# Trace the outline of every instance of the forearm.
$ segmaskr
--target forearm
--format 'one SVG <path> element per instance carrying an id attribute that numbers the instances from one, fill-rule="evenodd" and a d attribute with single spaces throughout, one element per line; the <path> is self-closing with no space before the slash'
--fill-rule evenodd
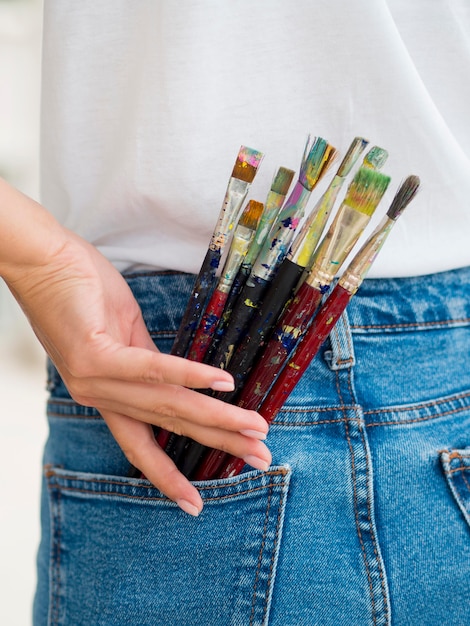
<path id="1" fill-rule="evenodd" d="M 7 283 L 14 282 L 22 275 L 33 268 L 47 264 L 67 242 L 68 238 L 67 232 L 41 205 L 12 187 L 5 181 L 0 178 L 0 276 L 4 278 Z"/>

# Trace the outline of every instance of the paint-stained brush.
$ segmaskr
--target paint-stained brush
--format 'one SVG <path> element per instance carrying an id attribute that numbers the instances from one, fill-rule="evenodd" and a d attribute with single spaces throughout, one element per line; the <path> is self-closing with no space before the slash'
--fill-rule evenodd
<path id="1" fill-rule="evenodd" d="M 265 203 L 265 208 L 253 240 L 243 261 L 236 275 L 229 293 L 220 322 L 217 327 L 217 333 L 220 337 L 224 332 L 228 324 L 233 308 L 242 288 L 251 272 L 252 267 L 267 236 L 283 204 L 295 174 L 293 170 L 281 166 L 275 176 L 269 192 L 268 192 Z M 208 356 L 214 352 L 217 342 L 213 341 L 210 348 Z"/>
<path id="2" fill-rule="evenodd" d="M 346 180 L 357 160 L 368 144 L 368 140 L 361 137 L 356 137 L 352 142 L 341 163 L 335 175 L 329 184 L 327 189 L 315 206 L 296 237 L 288 254 L 287 259 L 305 268 L 310 267 L 314 251 L 320 239 L 330 213 L 334 205 L 338 195 Z"/>
<path id="3" fill-rule="evenodd" d="M 397 220 L 417 193 L 420 183 L 419 177 L 412 175 L 405 180 L 398 190 L 386 215 L 355 256 L 322 306 L 289 362 L 276 379 L 271 389 L 259 408 L 260 413 L 269 423 L 273 420 L 330 333 L 353 296 L 359 288 L 383 246 Z M 244 462 L 232 456 L 219 475 L 224 478 L 238 474 L 243 467 Z"/>
<path id="4" fill-rule="evenodd" d="M 200 324 L 194 336 L 188 355 L 189 360 L 202 362 L 205 353 L 210 344 L 211 339 L 221 317 L 235 277 L 252 243 L 263 213 L 264 205 L 254 200 L 250 200 L 242 214 L 233 234 L 229 252 L 226 260 L 217 286 L 211 296 Z"/>
<path id="5" fill-rule="evenodd" d="M 216 226 L 213 232 L 206 255 L 201 267 L 172 348 L 171 354 L 179 356 L 185 356 L 190 345 L 194 333 L 203 314 L 206 301 L 214 285 L 217 270 L 228 239 L 250 186 L 256 174 L 263 156 L 261 152 L 242 146 L 238 154 L 227 188 Z"/>

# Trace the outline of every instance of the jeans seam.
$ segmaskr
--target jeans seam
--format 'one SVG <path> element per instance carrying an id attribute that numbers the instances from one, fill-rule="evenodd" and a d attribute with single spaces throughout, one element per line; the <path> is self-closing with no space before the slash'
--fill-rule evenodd
<path id="1" fill-rule="evenodd" d="M 435 420 L 436 419 L 461 412 L 462 411 L 468 411 L 470 407 L 459 407 L 457 408 L 448 410 L 435 415 L 409 419 L 403 420 L 393 420 L 381 422 L 373 422 L 366 424 L 366 427 L 374 427 L 392 425 L 398 425 L 415 423 L 423 421 Z"/>
<path id="2" fill-rule="evenodd" d="M 55 489 L 56 507 L 55 523 L 53 525 L 53 530 L 55 541 L 53 541 L 52 558 L 53 573 L 51 577 L 51 593 L 52 597 L 51 602 L 51 626 L 57 625 L 59 622 L 59 617 L 60 609 L 59 605 L 60 601 L 60 572 L 61 560 L 60 556 L 61 552 L 61 535 L 62 531 L 61 526 L 61 493 L 60 489 Z"/>
<path id="3" fill-rule="evenodd" d="M 275 533 L 273 549 L 272 553 L 268 579 L 267 584 L 265 608 L 263 614 L 263 625 L 267 615 L 269 605 L 268 598 L 270 591 L 271 580 L 273 575 L 275 558 L 276 558 L 276 548 L 278 541 L 279 537 L 279 533 L 284 502 L 285 494 L 284 490 L 281 490 L 279 501 L 279 505 L 277 518 L 276 523 L 276 533 Z"/>
<path id="4" fill-rule="evenodd" d="M 86 479 L 78 479 L 93 484 L 101 485 L 100 484 L 122 486 L 128 487 L 130 484 L 125 484 L 124 482 L 116 480 L 95 478 L 88 478 Z M 278 486 L 284 486 L 284 483 L 270 483 L 267 485 L 262 485 L 240 492 L 234 492 L 234 496 L 236 495 L 249 493 L 253 491 L 257 491 L 261 489 L 270 488 Z M 76 491 L 84 493 L 103 493 L 108 496 L 108 492 L 98 492 L 91 489 L 87 489 L 70 486 L 61 486 L 61 489 L 69 491 Z M 288 471 L 281 469 L 277 470 L 263 472 L 263 476 L 267 477 L 272 476 L 286 476 Z M 50 467 L 46 465 L 45 472 L 46 478 L 58 475 Z M 131 485 L 137 488 L 151 490 L 156 488 L 150 484 L 140 484 L 138 485 Z M 252 481 L 253 477 L 248 476 L 233 484 L 238 486 L 244 483 Z M 59 477 L 64 480 L 77 480 L 76 476 L 68 474 L 63 474 Z M 206 487 L 197 485 L 198 490 L 202 491 L 206 489 L 211 490 L 215 486 L 210 486 Z M 215 488 L 223 488 L 226 486 L 231 486 L 231 483 L 225 483 L 221 482 Z M 168 499 L 164 496 L 150 497 L 147 499 L 163 500 Z M 114 492 L 112 495 L 120 495 L 128 497 L 128 494 L 121 494 Z M 146 496 L 130 496 L 136 498 L 146 498 Z M 220 499 L 220 497 L 208 498 L 206 500 Z"/>
<path id="5" fill-rule="evenodd" d="M 438 326 L 449 325 L 453 326 L 464 323 L 470 323 L 470 318 L 459 318 L 455 319 L 451 319 L 426 322 L 422 321 L 418 322 L 398 323 L 394 324 L 381 324 L 359 325 L 350 324 L 351 330 L 370 329 L 385 329 L 408 328 L 412 328 L 424 326 Z"/>
<path id="6" fill-rule="evenodd" d="M 354 513 L 356 530 L 360 545 L 366 572 L 369 588 L 372 607 L 373 622 L 376 626 L 376 615 L 375 600 L 373 590 L 373 584 L 370 571 L 366 552 L 359 523 L 357 505 L 357 497 L 356 474 L 354 453 L 350 437 L 349 430 L 348 417 L 345 408 L 343 412 L 344 418 L 343 420 L 345 428 L 345 432 L 349 450 L 350 451 L 353 491 Z M 338 396 L 342 402 L 343 401 L 339 379 L 339 373 L 337 370 L 336 375 L 336 384 Z"/>
<path id="7" fill-rule="evenodd" d="M 265 544 L 266 540 L 268 520 L 269 520 L 269 513 L 271 505 L 272 494 L 272 490 L 270 490 L 267 502 L 264 525 L 263 530 L 263 535 L 259 553 L 258 557 L 258 561 L 256 573 L 253 590 L 252 605 L 250 619 L 249 625 L 252 626 L 255 615 L 256 597 L 256 593 L 262 561 Z M 265 609 L 264 613 L 265 615 L 266 607 L 265 605 Z"/>

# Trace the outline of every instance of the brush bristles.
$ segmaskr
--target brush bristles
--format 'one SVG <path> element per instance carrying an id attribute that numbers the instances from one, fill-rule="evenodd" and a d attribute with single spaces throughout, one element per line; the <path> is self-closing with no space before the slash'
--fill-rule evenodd
<path id="1" fill-rule="evenodd" d="M 308 141 L 307 143 L 300 171 L 299 180 L 304 187 L 310 191 L 311 191 L 319 179 L 324 166 L 325 158 L 328 157 L 327 149 L 329 145 L 327 141 L 319 137 L 315 138 L 309 151 L 308 150 Z"/>
<path id="2" fill-rule="evenodd" d="M 252 183 L 257 171 L 257 169 L 264 155 L 260 152 L 242 145 L 238 154 L 232 173 L 232 177 L 243 181 L 247 183 Z"/>
<path id="3" fill-rule="evenodd" d="M 343 177 L 347 176 L 360 155 L 366 147 L 368 145 L 369 141 L 361 137 L 356 137 L 352 142 L 341 163 L 338 169 L 337 176 Z"/>
<path id="4" fill-rule="evenodd" d="M 403 211 L 415 196 L 420 186 L 420 180 L 418 176 L 412 175 L 407 177 L 398 190 L 386 215 L 391 219 L 396 221 Z"/>
<path id="5" fill-rule="evenodd" d="M 364 167 L 369 167 L 373 169 L 381 169 L 385 163 L 389 156 L 388 152 L 384 149 L 377 146 L 373 146 L 369 151 L 365 157 L 363 163 Z"/>
<path id="6" fill-rule="evenodd" d="M 292 182 L 295 172 L 292 170 L 284 167 L 280 167 L 275 177 L 271 186 L 271 191 L 280 195 L 285 196 L 287 193 Z"/>
<path id="7" fill-rule="evenodd" d="M 390 177 L 367 167 L 361 167 L 354 177 L 348 189 L 344 203 L 356 210 L 367 215 L 372 215 L 385 192 L 390 182 Z"/>
<path id="8" fill-rule="evenodd" d="M 242 214 L 239 221 L 239 225 L 253 230 L 256 230 L 263 211 L 264 207 L 263 203 L 254 200 L 250 200 L 247 205 Z"/>

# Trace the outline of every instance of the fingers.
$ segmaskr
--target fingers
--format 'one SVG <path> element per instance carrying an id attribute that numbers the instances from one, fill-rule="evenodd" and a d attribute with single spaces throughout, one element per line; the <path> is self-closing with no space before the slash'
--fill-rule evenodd
<path id="1" fill-rule="evenodd" d="M 171 460 L 156 443 L 150 426 L 134 420 L 125 416 L 109 412 L 103 412 L 102 414 L 111 432 L 131 464 L 138 468 L 162 493 L 175 502 L 187 513 L 196 516 L 202 511 L 203 505 L 202 499 L 198 491 L 177 469 Z"/>
<path id="2" fill-rule="evenodd" d="M 236 432 L 253 431 L 258 433 L 258 438 L 263 438 L 268 432 L 268 424 L 258 413 L 240 408 L 209 396 L 177 385 L 164 384 L 154 385 L 123 383 L 112 380 L 103 379 L 95 381 L 89 381 L 87 391 L 88 395 L 80 394 L 75 397 L 80 403 L 130 416 L 180 434 L 193 424 Z"/>
<path id="3" fill-rule="evenodd" d="M 106 372 L 106 377 L 129 382 L 157 383 L 167 383 L 197 389 L 208 388 L 218 391 L 232 391 L 234 387 L 233 377 L 224 370 L 178 357 L 161 353 L 157 351 L 135 347 L 124 347 L 117 344 L 111 344 L 104 349 L 101 349 L 94 362 L 93 371 L 85 369 L 87 364 L 81 364 L 82 370 L 74 373 L 79 377 L 99 377 Z"/>
<path id="4" fill-rule="evenodd" d="M 178 470 L 173 462 L 161 449 L 155 441 L 151 427 L 126 416 L 111 412 L 103 411 L 102 415 L 115 439 L 122 449 L 131 464 L 136 467 L 163 493 L 169 498 L 177 503 L 180 508 L 191 515 L 198 515 L 204 506 L 198 491 Z M 266 470 L 271 462 L 271 456 L 268 450 L 260 441 L 235 433 L 227 434 L 223 432 L 214 430 L 207 440 L 208 444 L 241 458 L 258 469 Z M 205 439 L 206 433 L 202 433 L 201 437 Z"/>

